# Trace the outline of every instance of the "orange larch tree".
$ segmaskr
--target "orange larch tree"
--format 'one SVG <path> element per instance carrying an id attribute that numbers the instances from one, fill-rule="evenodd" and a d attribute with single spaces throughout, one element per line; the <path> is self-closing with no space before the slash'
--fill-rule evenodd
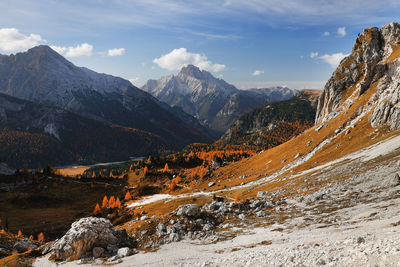
<path id="1" fill-rule="evenodd" d="M 129 191 L 125 194 L 125 198 L 123 198 L 127 201 L 132 199 L 132 198 Z"/>
<path id="2" fill-rule="evenodd" d="M 117 197 L 116 201 L 115 202 L 115 207 L 119 209 L 121 208 L 121 203 L 119 198 Z"/>
<path id="3" fill-rule="evenodd" d="M 44 242 L 45 240 L 44 234 L 41 232 L 38 236 L 38 241 L 40 242 Z"/>
<path id="4" fill-rule="evenodd" d="M 99 214 L 101 210 L 99 204 L 97 203 L 94 209 L 93 213 L 94 215 L 98 215 Z"/>
<path id="5" fill-rule="evenodd" d="M 115 197 L 113 196 L 111 196 L 108 203 L 108 207 L 113 208 L 114 208 L 116 203 L 115 202 Z"/>
<path id="6" fill-rule="evenodd" d="M 108 207 L 108 200 L 107 196 L 104 196 L 102 204 L 102 208 L 104 208 Z"/>
<path id="7" fill-rule="evenodd" d="M 167 163 L 166 163 L 163 171 L 164 173 L 169 171 L 169 168 Z"/>
<path id="8" fill-rule="evenodd" d="M 174 179 L 173 178 L 170 185 L 170 189 L 173 190 L 175 189 L 176 185 L 176 180 Z"/>

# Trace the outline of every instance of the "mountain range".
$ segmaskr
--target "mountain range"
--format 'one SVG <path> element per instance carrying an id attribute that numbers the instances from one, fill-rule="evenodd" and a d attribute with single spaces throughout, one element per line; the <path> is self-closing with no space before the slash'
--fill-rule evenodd
<path id="1" fill-rule="evenodd" d="M 177 75 L 171 75 L 163 77 L 158 80 L 149 80 L 141 89 L 150 93 L 158 99 L 174 107 L 180 107 L 187 113 L 197 118 L 202 123 L 206 124 L 219 135 L 223 134 L 229 127 L 239 116 L 248 112 L 255 108 L 260 107 L 268 103 L 284 100 L 288 99 L 294 95 L 295 91 L 285 87 L 279 87 L 258 89 L 240 90 L 222 79 L 216 78 L 210 73 L 190 64 L 181 69 Z"/>
<path id="2" fill-rule="evenodd" d="M 23 116 L 28 124 L 18 130 L 44 134 L 55 142 L 65 142 L 71 138 L 64 129 L 81 127 L 80 122 L 85 118 L 85 125 L 95 123 L 100 128 L 100 124 L 109 129 L 128 129 L 152 138 L 142 140 L 143 148 L 151 149 L 135 149 L 121 140 L 120 149 L 125 150 L 123 154 L 137 155 L 139 151 L 150 153 L 167 144 L 165 149 L 178 149 L 193 142 L 209 142 L 213 140 L 208 133 L 207 129 L 198 123 L 198 121 L 178 108 L 172 108 L 134 86 L 128 81 L 118 77 L 97 73 L 86 68 L 77 67 L 49 47 L 43 45 L 32 48 L 26 52 L 9 55 L 0 55 L 0 93 L 30 102 L 24 102 L 23 106 L 28 108 L 20 108 L 20 114 L 14 116 Z M 11 101 L 15 104 L 18 100 L 10 99 L 2 101 L 2 118 L 2 128 L 15 129 L 13 122 L 8 119 L 12 108 Z M 47 106 L 46 112 L 29 113 L 29 109 L 41 109 L 31 103 Z M 110 134 L 108 141 L 90 144 L 93 146 L 106 146 L 111 142 L 115 142 Z M 65 162 L 81 161 L 83 155 L 65 158 Z M 69 125 L 67 128 L 65 117 L 77 116 L 81 119 L 67 119 Z M 92 156 L 90 160 L 97 161 L 106 157 L 100 156 Z M 89 127 L 88 132 L 91 128 L 93 136 L 100 133 L 93 127 Z M 61 119 L 55 115 L 61 113 L 65 115 Z M 48 163 L 54 163 L 59 161 L 54 160 Z M 21 156 L 21 151 L 15 152 Z M 52 122 L 53 118 L 56 122 Z"/>

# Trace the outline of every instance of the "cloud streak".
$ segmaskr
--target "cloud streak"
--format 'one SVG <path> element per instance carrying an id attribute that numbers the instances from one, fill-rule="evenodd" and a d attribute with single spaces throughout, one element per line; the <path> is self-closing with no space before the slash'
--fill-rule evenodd
<path id="1" fill-rule="evenodd" d="M 188 52 L 186 48 L 178 48 L 180 49 L 175 49 L 171 51 L 171 52 L 153 60 L 153 62 L 161 68 L 166 69 L 170 71 L 180 70 L 181 68 L 190 64 L 194 65 L 198 67 L 203 70 L 214 72 L 219 72 L 225 69 L 227 67 L 222 64 L 214 64 L 204 55 L 193 53 Z"/>

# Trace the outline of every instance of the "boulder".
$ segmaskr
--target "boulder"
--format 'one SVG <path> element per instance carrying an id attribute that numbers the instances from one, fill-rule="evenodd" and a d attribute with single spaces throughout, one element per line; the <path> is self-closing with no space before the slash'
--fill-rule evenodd
<path id="1" fill-rule="evenodd" d="M 156 233 L 158 237 L 161 237 L 165 235 L 167 230 L 166 224 L 165 226 L 164 224 L 160 222 L 157 227 Z"/>
<path id="2" fill-rule="evenodd" d="M 207 224 L 203 225 L 203 231 L 210 231 L 214 229 L 214 226 L 211 224 L 209 223 L 205 223 Z"/>
<path id="3" fill-rule="evenodd" d="M 87 217 L 89 218 L 83 218 L 72 224 L 70 230 L 61 238 L 54 243 L 51 249 L 55 254 L 57 258 L 59 258 L 70 261 L 80 259 L 86 257 L 92 257 L 111 256 L 117 252 L 119 241 L 119 237 L 125 235 L 120 231 L 115 230 L 113 226 L 109 220 L 102 218 Z"/>
<path id="4" fill-rule="evenodd" d="M 18 241 L 14 244 L 13 248 L 17 250 L 20 253 L 24 252 L 30 249 L 35 249 L 38 247 L 35 244 L 27 239 L 23 239 L 23 240 Z"/>
<path id="5" fill-rule="evenodd" d="M 132 252 L 134 252 L 128 247 L 123 247 L 125 248 L 120 248 L 117 253 L 117 256 L 121 258 L 129 256 L 133 254 Z"/>
<path id="6" fill-rule="evenodd" d="M 194 204 L 185 204 L 187 205 L 183 205 L 179 206 L 178 210 L 176 213 L 176 215 L 180 216 L 191 217 L 199 217 L 201 213 L 200 208 L 198 205 Z"/>
<path id="7" fill-rule="evenodd" d="M 93 256 L 94 258 L 98 258 L 102 257 L 104 253 L 104 249 L 101 247 L 94 247 L 92 251 Z"/>
<path id="8" fill-rule="evenodd" d="M 267 215 L 268 214 L 264 211 L 263 210 L 256 212 L 256 215 L 259 217 L 266 217 Z"/>

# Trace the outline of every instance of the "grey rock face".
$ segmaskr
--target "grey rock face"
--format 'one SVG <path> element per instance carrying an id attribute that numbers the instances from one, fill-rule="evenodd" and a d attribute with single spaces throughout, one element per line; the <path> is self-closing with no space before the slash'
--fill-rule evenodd
<path id="1" fill-rule="evenodd" d="M 92 256 L 96 257 L 100 257 L 107 254 L 111 255 L 116 253 L 115 249 L 118 249 L 118 233 L 108 219 L 101 218 L 87 217 L 73 223 L 70 230 L 60 239 L 53 244 L 52 249 L 56 256 L 65 260 L 76 260 L 84 257 L 88 257 Z"/>
<path id="2" fill-rule="evenodd" d="M 88 69 L 84 68 L 78 68 L 47 46 L 39 46 L 31 49 L 25 53 L 18 53 L 14 55 L 0 57 L 0 76 L 1 92 L 20 98 L 41 103 L 51 103 L 56 106 L 66 108 L 76 105 L 74 98 L 74 92 L 82 90 L 93 90 L 102 94 L 111 93 L 122 94 L 123 90 L 132 86 L 129 81 L 109 75 L 99 74 Z"/>
<path id="3" fill-rule="evenodd" d="M 317 113 L 315 123 L 321 123 L 335 117 L 340 111 L 346 109 L 352 104 L 352 100 L 347 100 L 345 104 L 343 97 L 343 92 L 355 86 L 358 93 L 352 96 L 355 98 L 365 93 L 374 83 L 378 82 L 377 89 L 370 105 L 376 104 L 369 119 L 372 126 L 375 127 L 385 124 L 389 124 L 391 129 L 395 129 L 400 128 L 400 86 L 399 82 L 400 74 L 400 64 L 399 60 L 395 59 L 388 63 L 388 58 L 396 45 L 400 44 L 400 24 L 392 22 L 383 26 L 379 29 L 375 27 L 364 30 L 362 34 L 358 36 L 352 50 L 352 53 L 342 60 L 339 66 L 335 71 L 327 83 L 321 96 L 318 103 Z"/>

